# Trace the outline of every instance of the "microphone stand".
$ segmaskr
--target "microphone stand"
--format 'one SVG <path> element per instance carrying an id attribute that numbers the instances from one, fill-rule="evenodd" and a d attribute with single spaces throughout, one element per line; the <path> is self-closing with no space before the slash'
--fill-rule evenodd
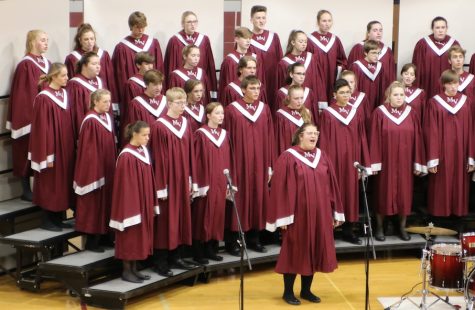
<path id="1" fill-rule="evenodd" d="M 229 173 L 225 173 L 228 185 L 231 200 L 232 204 L 235 214 L 237 222 L 239 237 L 238 243 L 240 248 L 240 308 L 238 309 L 243 310 L 244 308 L 244 254 L 245 252 L 247 262 L 248 264 L 249 270 L 252 270 L 252 266 L 248 255 L 247 246 L 245 240 L 245 236 L 242 228 L 240 219 L 238 211 L 236 206 L 234 192 L 232 185 L 231 178 L 229 177 Z"/>
<path id="2" fill-rule="evenodd" d="M 366 280 L 365 287 L 365 310 L 369 310 L 369 261 L 370 243 L 372 248 L 373 259 L 376 260 L 376 254 L 374 244 L 373 234 L 367 198 L 365 181 L 367 177 L 366 174 L 366 170 L 359 167 L 355 167 L 358 171 L 359 175 L 361 175 L 361 182 L 363 190 L 364 201 L 365 209 L 364 207 L 365 217 L 364 229 L 365 237 L 365 282 Z"/>

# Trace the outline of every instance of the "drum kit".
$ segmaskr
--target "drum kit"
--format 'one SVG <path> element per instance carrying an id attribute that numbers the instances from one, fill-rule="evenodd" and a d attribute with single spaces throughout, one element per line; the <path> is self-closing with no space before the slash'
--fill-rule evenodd
<path id="1" fill-rule="evenodd" d="M 462 234 L 460 243 L 439 243 L 433 244 L 429 249 L 428 242 L 431 236 L 442 236 L 457 235 L 456 231 L 444 228 L 436 227 L 431 223 L 427 226 L 406 228 L 407 232 L 425 235 L 426 242 L 423 250 L 421 260 L 421 270 L 423 278 L 422 283 L 422 299 L 419 305 L 408 297 L 403 297 L 398 303 L 399 306 L 403 300 L 408 300 L 420 309 L 426 310 L 439 301 L 443 302 L 448 306 L 454 309 L 460 309 L 461 306 L 450 304 L 448 295 L 444 298 L 433 292 L 427 288 L 427 282 L 431 288 L 443 291 L 447 294 L 451 291 L 459 292 L 463 292 L 466 303 L 466 310 L 473 310 L 475 299 L 475 232 L 470 232 Z M 433 295 L 437 299 L 428 305 L 427 301 L 427 295 Z"/>

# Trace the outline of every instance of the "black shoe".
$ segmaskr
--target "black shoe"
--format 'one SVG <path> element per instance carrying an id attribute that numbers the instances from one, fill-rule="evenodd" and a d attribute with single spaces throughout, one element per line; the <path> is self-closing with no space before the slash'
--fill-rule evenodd
<path id="1" fill-rule="evenodd" d="M 197 267 L 196 265 L 189 263 L 180 258 L 173 262 L 172 266 L 178 269 L 191 270 Z"/>
<path id="2" fill-rule="evenodd" d="M 240 257 L 241 253 L 240 252 L 240 248 L 238 244 L 237 243 L 233 245 L 228 248 L 227 247 L 227 251 L 230 255 Z"/>
<path id="3" fill-rule="evenodd" d="M 144 274 L 137 270 L 134 270 L 133 272 L 135 276 L 139 278 L 139 279 L 146 280 L 150 280 L 151 278 L 151 276 L 147 274 Z"/>
<path id="4" fill-rule="evenodd" d="M 267 251 L 267 250 L 263 245 L 259 243 L 257 243 L 249 245 L 249 249 L 250 249 L 257 252 L 262 253 L 266 253 Z"/>
<path id="5" fill-rule="evenodd" d="M 284 301 L 291 305 L 300 305 L 301 303 L 299 299 L 298 299 L 293 295 L 283 295 L 283 297 L 281 297 L 285 300 Z"/>
<path id="6" fill-rule="evenodd" d="M 100 246 L 97 245 L 93 246 L 88 246 L 86 243 L 85 250 L 86 250 L 97 253 L 102 253 L 106 250 Z"/>
<path id="7" fill-rule="evenodd" d="M 74 227 L 72 223 L 60 222 L 60 227 L 63 228 L 72 228 Z"/>
<path id="8" fill-rule="evenodd" d="M 321 301 L 321 299 L 317 296 L 310 292 L 305 292 L 307 293 L 301 293 L 300 296 L 301 298 L 314 303 L 320 303 Z"/>
<path id="9" fill-rule="evenodd" d="M 411 236 L 404 230 L 401 230 L 399 236 L 400 239 L 404 241 L 407 241 L 411 240 Z"/>
<path id="10" fill-rule="evenodd" d="M 43 222 L 40 227 L 42 229 L 55 232 L 61 232 L 62 230 L 62 228 L 53 224 L 52 222 Z"/>
<path id="11" fill-rule="evenodd" d="M 122 280 L 133 283 L 143 283 L 143 280 L 141 279 L 131 272 L 123 272 L 121 278 Z"/>
<path id="12" fill-rule="evenodd" d="M 207 259 L 215 261 L 223 261 L 223 257 L 215 254 L 208 254 L 206 257 Z"/>
<path id="13" fill-rule="evenodd" d="M 205 258 L 193 258 L 193 261 L 200 265 L 205 265 L 209 264 L 209 260 Z"/>
<path id="14" fill-rule="evenodd" d="M 25 201 L 32 202 L 32 193 L 30 192 L 26 193 L 23 193 L 20 198 L 21 200 Z"/>
<path id="15" fill-rule="evenodd" d="M 166 268 L 155 267 L 154 270 L 156 272 L 161 276 L 166 277 L 172 277 L 174 275 L 172 271 L 170 269 Z"/>
<path id="16" fill-rule="evenodd" d="M 375 236 L 375 239 L 378 241 L 385 241 L 386 239 L 383 232 L 382 231 L 378 231 L 377 229 Z"/>
<path id="17" fill-rule="evenodd" d="M 352 235 L 344 235 L 342 239 L 347 242 L 357 245 L 361 245 L 362 244 L 362 240 L 357 236 L 354 234 L 350 234 Z"/>

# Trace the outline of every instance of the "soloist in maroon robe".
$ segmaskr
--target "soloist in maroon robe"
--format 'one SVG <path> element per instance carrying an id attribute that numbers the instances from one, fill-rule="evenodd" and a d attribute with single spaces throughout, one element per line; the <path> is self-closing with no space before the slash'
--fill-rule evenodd
<path id="1" fill-rule="evenodd" d="M 193 230 L 193 239 L 202 241 L 217 240 L 223 240 L 225 222 L 226 196 L 227 182 L 223 172 L 227 168 L 231 176 L 235 175 L 232 167 L 230 142 L 226 131 L 220 128 L 212 129 L 208 125 L 204 125 L 194 133 L 195 163 L 196 163 L 198 192 L 196 194 L 192 206 Z"/>
<path id="2" fill-rule="evenodd" d="M 168 77 L 167 88 L 169 89 L 173 87 L 177 87 L 184 88 L 185 84 L 189 79 L 193 79 L 201 81 L 203 86 L 203 94 L 202 101 L 206 103 L 211 102 L 210 87 L 210 83 L 207 76 L 205 71 L 201 68 L 186 69 L 182 67 L 178 69 L 173 70 Z"/>
<path id="3" fill-rule="evenodd" d="M 420 121 L 421 125 L 423 122 L 424 114 L 426 107 L 426 93 L 422 89 L 412 86 L 410 87 L 405 87 L 405 103 L 411 106 L 419 116 Z"/>
<path id="4" fill-rule="evenodd" d="M 225 122 L 224 126 L 229 134 L 234 154 L 234 160 L 236 164 L 236 173 L 237 186 L 239 190 L 235 195 L 237 208 L 241 219 L 241 224 L 244 231 L 255 230 L 261 230 L 265 228 L 267 207 L 269 202 L 268 181 L 271 174 L 275 151 L 274 140 L 274 129 L 269 107 L 262 102 L 256 101 L 251 104 L 246 104 L 242 98 L 228 105 L 225 109 Z M 231 220 L 229 230 L 234 231 L 238 230 L 236 219 L 233 214 Z"/>
<path id="5" fill-rule="evenodd" d="M 347 58 L 342 44 L 339 38 L 335 35 L 331 33 L 328 33 L 324 35 L 316 31 L 309 35 L 308 36 L 308 40 L 307 51 L 311 52 L 316 58 L 318 63 L 320 76 L 318 78 L 323 85 L 325 92 L 321 97 L 321 100 L 329 103 L 333 97 L 334 88 L 333 90 L 334 83 L 341 72 L 347 68 Z"/>
<path id="6" fill-rule="evenodd" d="M 192 44 L 198 47 L 200 51 L 200 60 L 198 64 L 198 67 L 202 68 L 210 83 L 208 90 L 213 98 L 217 98 L 217 82 L 214 58 L 208 36 L 197 32 L 193 33 L 193 35 L 186 35 L 183 30 L 170 38 L 165 52 L 164 65 L 164 73 L 166 77 L 170 76 L 171 72 L 183 66 L 183 60 L 182 51 L 184 47 Z"/>
<path id="7" fill-rule="evenodd" d="M 149 154 L 147 148 L 142 146 L 138 147 L 127 144 L 118 156 L 114 177 L 110 226 L 116 230 L 115 237 L 115 258 L 125 260 L 143 260 L 153 253 L 154 227 L 154 215 L 160 212 L 156 195 L 156 190 L 151 159 Z"/>
<path id="8" fill-rule="evenodd" d="M 11 130 L 12 148 L 13 174 L 18 177 L 24 177 L 31 174 L 30 167 L 28 160 L 28 151 L 31 126 L 33 115 L 33 105 L 35 98 L 39 91 L 38 83 L 41 75 L 46 74 L 49 70 L 50 62 L 43 56 L 38 56 L 31 54 L 27 54 L 20 62 L 17 66 L 14 73 L 10 91 L 8 115 L 7 116 L 6 129 Z"/>
<path id="9" fill-rule="evenodd" d="M 304 87 L 304 105 L 309 111 L 312 117 L 312 122 L 318 126 L 319 116 L 319 109 L 317 100 L 314 95 L 313 91 L 309 87 Z M 281 109 L 285 106 L 283 102 L 288 94 L 289 85 L 286 86 L 281 88 L 277 91 L 277 95 L 275 96 L 274 107 L 276 110 Z M 287 150 L 286 148 L 281 151 Z"/>
<path id="10" fill-rule="evenodd" d="M 139 39 L 135 39 L 130 36 L 128 36 L 120 41 L 115 47 L 112 58 L 112 63 L 113 63 L 117 87 L 122 87 L 128 79 L 138 72 L 138 69 L 134 61 L 136 53 L 141 52 L 147 52 L 155 58 L 154 68 L 163 73 L 164 71 L 162 54 L 158 40 L 145 34 Z M 119 99 L 123 100 L 122 93 L 118 94 L 122 97 Z"/>
<path id="11" fill-rule="evenodd" d="M 117 154 L 115 136 L 113 126 L 113 120 L 108 113 L 100 114 L 94 111 L 90 111 L 85 117 L 80 128 L 73 186 L 76 195 L 75 226 L 76 230 L 91 234 L 104 234 L 108 232 L 108 226 L 110 218 L 110 208 L 112 200 L 112 192 L 115 166 Z"/>
<path id="12" fill-rule="evenodd" d="M 224 107 L 237 100 L 243 98 L 243 94 L 240 85 L 241 85 L 241 81 L 237 78 L 235 80 L 227 85 L 222 93 L 220 93 L 220 97 L 219 102 L 223 104 Z M 261 81 L 261 88 L 259 96 L 259 100 L 265 103 L 266 103 L 270 102 L 267 100 L 266 89 L 263 83 Z"/>
<path id="13" fill-rule="evenodd" d="M 406 216 L 411 213 L 413 193 L 413 172 L 418 171 L 426 175 L 427 171 L 425 164 L 424 148 L 420 118 L 414 109 L 406 104 L 398 108 L 394 108 L 387 104 L 379 106 L 373 113 L 371 121 L 370 142 L 371 170 L 379 173 L 372 177 L 374 181 L 373 193 L 375 210 L 378 214 L 387 215 L 397 214 Z"/>
<path id="14" fill-rule="evenodd" d="M 312 275 L 316 272 L 331 272 L 337 268 L 337 263 L 333 232 L 333 220 L 344 221 L 343 208 L 340 199 L 340 192 L 336 176 L 330 160 L 321 150 L 316 148 L 310 151 L 304 151 L 299 146 L 294 146 L 283 153 L 276 162 L 271 184 L 271 197 L 266 228 L 270 231 L 274 231 L 279 227 L 286 225 L 287 229 L 282 231 L 282 245 L 276 266 L 275 271 L 283 274 L 288 273 L 306 275 Z"/>
<path id="15" fill-rule="evenodd" d="M 291 147 L 293 134 L 295 133 L 297 129 L 301 127 L 304 123 L 299 111 L 290 109 L 286 106 L 282 106 L 276 113 L 274 118 L 275 138 L 275 143 L 277 152 L 276 155 L 278 156 L 290 147 Z"/>
<path id="16" fill-rule="evenodd" d="M 460 45 L 460 43 L 456 40 L 447 35 L 444 40 L 441 41 L 435 40 L 432 34 L 419 40 L 414 49 L 412 61 L 417 67 L 418 72 L 415 85 L 421 88 L 427 93 L 427 98 L 431 98 L 439 92 L 440 88 L 440 77 L 443 71 L 450 69 L 450 65 L 448 61 L 448 56 L 447 52 L 450 47 L 454 45 Z"/>
<path id="17" fill-rule="evenodd" d="M 150 146 L 154 163 L 154 172 L 157 183 L 157 196 L 160 200 L 160 215 L 155 222 L 155 231 L 154 248 L 172 250 L 181 245 L 191 245 L 192 237 L 191 210 L 191 194 L 197 190 L 194 159 L 193 136 L 189 125 L 185 117 L 181 116 L 176 120 L 167 115 L 163 115 L 152 125 Z"/>
<path id="18" fill-rule="evenodd" d="M 187 120 L 190 127 L 192 133 L 193 133 L 206 123 L 207 119 L 204 105 L 200 103 L 195 103 L 190 106 L 188 105 L 185 106 L 185 110 L 183 114 L 183 115 Z"/>
<path id="19" fill-rule="evenodd" d="M 72 112 L 72 107 L 65 89 L 55 90 L 47 86 L 43 91 L 38 94 L 33 105 L 33 118 L 31 126 L 31 135 L 28 158 L 31 162 L 31 167 L 34 171 L 33 204 L 40 206 L 44 209 L 56 212 L 67 210 L 72 204 L 72 194 L 73 176 L 75 156 L 75 141 L 73 129 Z M 48 167 L 48 164 L 53 164 L 53 167 Z"/>
<path id="20" fill-rule="evenodd" d="M 334 166 L 341 193 L 341 198 L 343 205 L 346 220 L 350 222 L 357 222 L 359 218 L 359 185 L 358 172 L 353 165 L 356 161 L 367 168 L 366 173 L 371 174 L 369 153 L 366 135 L 364 115 L 362 109 L 355 109 L 349 105 L 343 107 L 339 107 L 334 103 L 322 112 L 320 123 L 320 147 L 328 156 Z"/>
<path id="21" fill-rule="evenodd" d="M 112 106 L 114 111 L 118 111 L 119 96 L 117 87 L 115 83 L 114 71 L 110 57 L 108 52 L 99 48 L 96 52 L 100 59 L 100 64 L 101 68 L 100 71 L 99 76 L 106 84 L 108 89 L 111 93 Z M 71 52 L 66 58 L 64 62 L 67 68 L 68 72 L 68 76 L 71 80 L 75 75 L 76 67 L 77 62 L 82 58 L 82 56 L 85 52 L 79 49 Z"/>
<path id="22" fill-rule="evenodd" d="M 458 92 L 453 98 L 441 93 L 428 100 L 423 130 L 426 148 L 427 168 L 437 167 L 437 174 L 429 173 L 428 202 L 428 211 L 435 216 L 448 216 L 452 215 L 463 216 L 468 213 L 468 204 L 469 182 L 470 176 L 467 172 L 467 164 L 474 165 L 475 151 L 474 151 L 472 119 L 469 98 Z"/>
<path id="23" fill-rule="evenodd" d="M 268 100 L 260 100 L 266 103 L 274 101 L 274 95 L 275 91 L 278 87 L 276 81 L 275 68 L 283 56 L 280 39 L 277 33 L 272 32 L 268 30 L 264 30 L 263 34 L 257 34 L 253 33 L 250 49 L 253 53 L 259 54 L 262 61 L 262 69 L 264 72 L 266 88 L 266 92 L 269 96 Z"/>

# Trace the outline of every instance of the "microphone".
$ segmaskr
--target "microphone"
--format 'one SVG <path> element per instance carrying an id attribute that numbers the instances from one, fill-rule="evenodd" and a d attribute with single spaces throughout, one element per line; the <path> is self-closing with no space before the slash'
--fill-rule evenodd
<path id="1" fill-rule="evenodd" d="M 364 171 L 366 171 L 366 168 L 359 163 L 360 162 L 355 161 L 353 165 L 353 166 L 359 170 Z"/>
<path id="2" fill-rule="evenodd" d="M 227 182 L 230 188 L 232 188 L 232 182 L 229 170 L 228 169 L 224 169 L 223 172 L 223 173 L 225 176 L 227 180 Z"/>

